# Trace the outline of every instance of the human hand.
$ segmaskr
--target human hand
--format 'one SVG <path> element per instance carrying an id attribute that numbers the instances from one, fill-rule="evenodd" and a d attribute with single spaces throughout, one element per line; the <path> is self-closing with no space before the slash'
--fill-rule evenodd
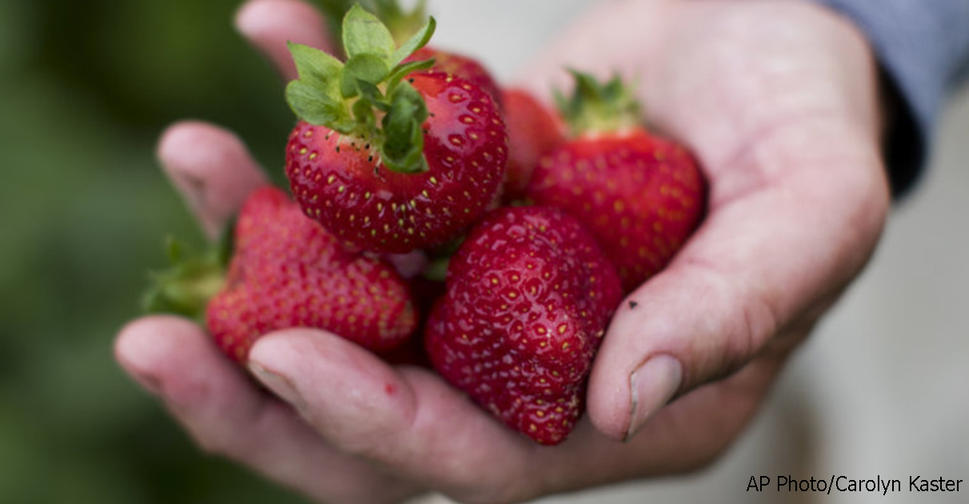
<path id="1" fill-rule="evenodd" d="M 529 76 L 528 83 L 544 92 L 563 64 L 605 73 L 618 69 L 638 79 L 649 119 L 692 147 L 711 181 L 708 217 L 671 265 L 622 302 L 594 364 L 588 395 L 589 414 L 563 445 L 542 448 L 505 428 L 429 371 L 408 367 L 391 367 L 349 342 L 320 331 L 292 329 L 265 336 L 251 349 L 250 369 L 285 402 L 264 393 L 217 351 L 201 328 L 175 317 L 147 317 L 123 328 L 116 344 L 117 358 L 132 375 L 160 397 L 203 448 L 227 456 L 321 501 L 393 501 L 432 488 L 463 501 L 511 501 L 633 478 L 681 472 L 703 466 L 723 450 L 748 421 L 786 357 L 866 262 L 877 240 L 888 206 L 888 190 L 878 150 L 879 125 L 874 66 L 868 46 L 852 26 L 816 7 L 794 2 L 607 2 L 568 32 Z M 167 171 L 209 229 L 215 229 L 262 178 L 237 139 L 207 125 L 185 124 L 171 128 L 160 141 L 159 153 Z M 285 38 L 325 48 L 322 24 L 312 11 L 294 0 L 252 0 L 239 12 L 238 27 L 290 77 L 293 71 L 282 45 Z M 630 387 L 634 370 L 651 356 L 661 356 L 658 366 L 636 372 L 635 388 Z"/>
<path id="2" fill-rule="evenodd" d="M 563 35 L 529 72 L 526 83 L 539 93 L 548 90 L 548 82 L 565 82 L 562 64 L 607 75 L 617 70 L 640 84 L 639 93 L 650 123 L 693 148 L 709 181 L 708 216 L 670 266 L 630 295 L 614 317 L 591 374 L 588 398 L 591 421 L 601 432 L 616 439 L 629 436 L 672 397 L 712 391 L 731 382 L 721 378 L 781 357 L 800 342 L 866 263 L 880 235 L 889 204 L 887 178 L 880 157 L 881 122 L 875 65 L 864 37 L 845 20 L 810 2 L 655 2 L 631 1 L 604 4 Z M 741 402 L 729 411 L 743 410 Z"/>

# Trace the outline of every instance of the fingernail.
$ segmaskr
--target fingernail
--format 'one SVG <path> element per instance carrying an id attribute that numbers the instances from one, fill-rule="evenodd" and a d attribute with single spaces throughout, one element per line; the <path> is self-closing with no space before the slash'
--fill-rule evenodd
<path id="1" fill-rule="evenodd" d="M 305 411 L 305 401 L 299 394 L 290 379 L 283 375 L 273 371 L 255 362 L 249 361 L 248 366 L 251 373 L 264 385 L 279 397 L 296 408 L 300 412 Z"/>
<path id="2" fill-rule="evenodd" d="M 630 377 L 631 411 L 630 424 L 624 439 L 629 439 L 638 432 L 650 417 L 670 400 L 680 387 L 682 379 L 682 366 L 676 358 L 668 355 L 657 355 L 649 359 L 633 372 Z"/>

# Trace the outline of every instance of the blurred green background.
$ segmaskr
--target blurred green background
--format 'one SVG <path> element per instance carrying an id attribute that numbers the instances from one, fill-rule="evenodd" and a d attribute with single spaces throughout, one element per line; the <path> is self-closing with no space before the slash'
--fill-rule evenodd
<path id="1" fill-rule="evenodd" d="M 270 67 L 232 30 L 231 21 L 238 0 L 172 0 L 148 2 L 4 0 L 0 2 L 0 210 L 3 220 L 0 251 L 0 449 L 0 502 L 205 503 L 296 502 L 301 500 L 220 459 L 201 454 L 155 402 L 131 382 L 112 360 L 112 340 L 120 325 L 138 314 L 138 295 L 145 283 L 147 267 L 164 265 L 163 238 L 169 232 L 201 244 L 202 239 L 189 214 L 160 171 L 153 152 L 156 137 L 168 123 L 181 118 L 197 118 L 221 124 L 237 132 L 249 144 L 256 158 L 274 174 L 280 173 L 286 134 L 294 121 L 282 98 L 282 85 Z"/>

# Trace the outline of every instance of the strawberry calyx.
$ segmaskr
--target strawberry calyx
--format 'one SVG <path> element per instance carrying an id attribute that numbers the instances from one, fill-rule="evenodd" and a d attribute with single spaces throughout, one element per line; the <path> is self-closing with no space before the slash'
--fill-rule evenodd
<path id="1" fill-rule="evenodd" d="M 166 240 L 166 252 L 171 265 L 166 270 L 149 272 L 149 286 L 142 298 L 142 309 L 149 313 L 171 313 L 199 320 L 203 317 L 207 303 L 224 287 L 227 266 L 232 254 L 233 242 L 233 226 L 229 226 L 217 246 L 201 252 L 189 249 L 185 244 L 170 236 Z"/>
<path id="2" fill-rule="evenodd" d="M 624 83 L 619 75 L 615 75 L 608 81 L 601 83 L 592 75 L 568 68 L 575 81 L 574 92 L 567 98 L 557 89 L 554 94 L 557 107 L 562 117 L 568 126 L 571 133 L 574 137 L 624 131 L 640 125 L 642 114 L 641 105 L 635 98 L 631 89 Z"/>
<path id="3" fill-rule="evenodd" d="M 342 62 L 325 52 L 304 45 L 288 43 L 299 77 L 286 86 L 286 99 L 295 114 L 307 123 L 326 127 L 343 134 L 363 139 L 377 148 L 380 162 L 389 169 L 401 173 L 418 173 L 428 171 L 428 166 L 423 154 L 423 124 L 428 115 L 424 98 L 403 78 L 412 72 L 429 68 L 435 63 L 432 59 L 408 62 L 403 60 L 428 43 L 437 24 L 432 17 L 406 41 L 398 46 L 394 41 L 390 31 L 378 18 L 355 4 L 342 19 L 342 40 L 348 60 Z"/>

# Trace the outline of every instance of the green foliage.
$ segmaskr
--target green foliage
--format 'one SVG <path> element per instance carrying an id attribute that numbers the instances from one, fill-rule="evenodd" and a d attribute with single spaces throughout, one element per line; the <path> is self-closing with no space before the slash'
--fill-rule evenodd
<path id="1" fill-rule="evenodd" d="M 355 5 L 346 14 L 343 21 L 342 39 L 344 49 L 349 58 L 359 55 L 367 54 L 375 56 L 381 60 L 388 60 L 396 48 L 392 37 L 389 31 L 377 17 L 363 9 L 359 5 Z"/>
<path id="2" fill-rule="evenodd" d="M 202 454 L 159 405 L 125 376 L 112 358 L 112 340 L 124 322 L 140 314 L 139 294 L 144 288 L 148 269 L 166 264 L 161 240 L 168 234 L 186 237 L 201 247 L 202 237 L 190 215 L 160 172 L 153 152 L 157 136 L 169 122 L 188 117 L 213 121 L 237 132 L 276 179 L 282 180 L 283 151 L 292 120 L 275 72 L 233 30 L 230 23 L 239 0 L 170 0 L 163 2 L 15 0 L 0 2 L 0 171 L 0 210 L 3 216 L 3 244 L 0 248 L 0 301 L 3 305 L 0 333 L 0 502 L 131 504 L 304 502 L 300 498 L 231 463 Z"/>
<path id="3" fill-rule="evenodd" d="M 634 96 L 631 89 L 622 80 L 618 74 L 604 83 L 600 83 L 593 76 L 570 68 L 576 85 L 571 96 L 566 97 L 556 89 L 555 100 L 563 118 L 569 126 L 572 134 L 576 136 L 586 133 L 615 131 L 641 124 L 642 120 L 642 111 L 641 106 Z"/>
<path id="4" fill-rule="evenodd" d="M 386 26 L 372 14 L 355 4 L 343 17 L 342 34 L 347 60 L 343 63 L 317 49 L 297 44 L 288 44 L 300 77 L 287 85 L 286 98 L 295 114 L 302 120 L 360 138 L 378 147 L 381 160 L 388 169 L 404 173 L 417 173 L 428 169 L 423 153 L 423 135 L 421 127 L 428 114 L 423 97 L 402 79 L 409 73 L 433 65 L 433 60 L 402 63 L 405 59 L 429 41 L 436 26 L 433 17 L 398 48 Z M 383 115 L 378 126 L 378 112 Z"/>
<path id="5" fill-rule="evenodd" d="M 185 244 L 169 236 L 167 243 L 168 256 L 171 264 L 168 269 L 150 272 L 150 285 L 142 300 L 143 309 L 147 312 L 174 314 L 203 321 L 205 308 L 209 300 L 221 290 L 225 283 L 226 259 L 219 247 L 212 247 L 203 252 L 187 249 Z M 227 243 L 232 240 L 222 240 Z"/>

